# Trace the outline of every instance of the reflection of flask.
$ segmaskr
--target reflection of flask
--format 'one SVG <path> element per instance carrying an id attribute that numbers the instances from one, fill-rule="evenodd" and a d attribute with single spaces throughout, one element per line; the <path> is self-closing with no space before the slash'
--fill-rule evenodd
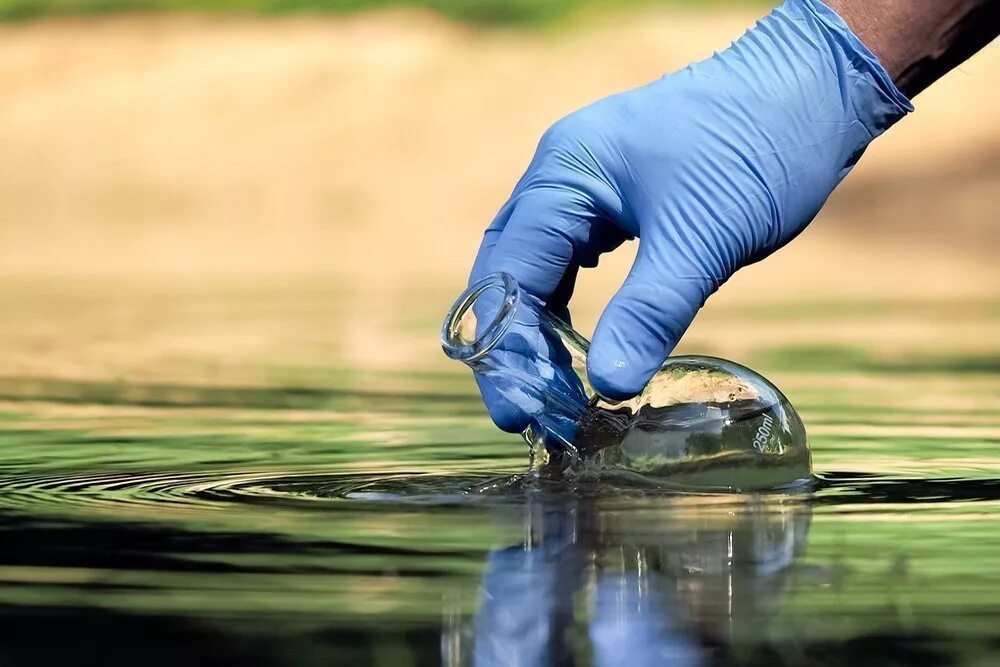
<path id="1" fill-rule="evenodd" d="M 760 655 L 794 655 L 781 648 L 801 648 L 800 628 L 786 606 L 802 568 L 797 567 L 807 546 L 812 507 L 786 494 L 748 494 L 724 499 L 703 494 L 682 494 L 631 503 L 616 496 L 606 499 L 593 495 L 554 492 L 550 486 L 527 491 L 523 505 L 511 505 L 509 496 L 495 508 L 506 532 L 523 534 L 523 541 L 491 552 L 476 604 L 449 609 L 442 645 L 444 665 L 529 665 L 578 664 L 580 656 L 591 656 L 584 662 L 601 667 L 659 665 L 694 667 L 709 665 L 756 664 Z M 476 607 L 474 620 L 468 608 Z"/>
<path id="2" fill-rule="evenodd" d="M 662 482 L 700 488 L 744 490 L 780 486 L 809 478 L 812 462 L 800 416 L 776 387 L 750 369 L 718 358 L 670 357 L 637 398 L 615 404 L 598 397 L 586 377 L 587 340 L 546 310 L 537 299 L 521 291 L 511 275 L 499 273 L 488 276 L 465 291 L 448 314 L 442 332 L 442 344 L 449 357 L 466 362 L 491 388 L 532 420 L 523 435 L 535 452 L 554 465 L 581 460 L 597 463 L 604 473 L 638 474 Z"/>

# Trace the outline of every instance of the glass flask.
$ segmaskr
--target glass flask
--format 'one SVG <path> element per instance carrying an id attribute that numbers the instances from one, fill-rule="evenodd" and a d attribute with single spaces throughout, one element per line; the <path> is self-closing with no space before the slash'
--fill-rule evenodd
<path id="1" fill-rule="evenodd" d="M 543 474 L 593 475 L 625 481 L 710 490 L 746 491 L 787 486 L 811 480 L 811 456 L 802 420 L 777 387 L 747 367 L 725 360 L 699 356 L 670 356 L 637 397 L 626 401 L 612 402 L 598 395 L 587 380 L 586 365 L 589 342 L 520 287 L 510 274 L 495 273 L 469 286 L 448 313 L 442 331 L 442 345 L 447 356 L 470 365 L 486 395 L 498 400 L 506 411 L 529 423 L 522 434 L 530 446 L 534 464 Z"/>

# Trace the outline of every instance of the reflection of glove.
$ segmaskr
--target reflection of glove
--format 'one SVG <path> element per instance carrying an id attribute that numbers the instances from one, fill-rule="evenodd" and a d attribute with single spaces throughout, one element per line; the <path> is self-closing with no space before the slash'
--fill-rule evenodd
<path id="1" fill-rule="evenodd" d="M 544 515 L 534 518 L 546 527 L 541 544 L 532 546 L 520 545 L 491 553 L 488 571 L 483 582 L 484 602 L 476 618 L 474 664 L 478 667 L 514 666 L 525 667 L 571 664 L 570 629 L 574 619 L 573 607 L 575 596 L 581 587 L 587 560 L 587 551 L 576 543 L 575 520 L 577 515 L 557 504 L 549 507 Z"/>
<path id="2" fill-rule="evenodd" d="M 877 60 L 834 12 L 817 0 L 789 0 L 725 51 L 641 88 L 602 100 L 560 121 L 545 134 L 529 167 L 487 232 L 472 274 L 476 279 L 492 271 L 509 271 L 524 288 L 564 315 L 579 266 L 595 266 L 598 256 L 633 236 L 642 237 L 636 264 L 598 323 L 589 359 L 589 371 L 594 388 L 607 397 L 622 398 L 637 394 L 674 347 L 707 297 L 741 267 L 765 257 L 802 232 L 869 143 L 912 108 Z M 524 415 L 480 381 L 494 420 L 505 430 L 519 430 L 527 424 Z"/>
<path id="3" fill-rule="evenodd" d="M 696 667 L 703 664 L 701 650 L 694 636 L 678 625 L 679 609 L 670 614 L 663 605 L 669 594 L 663 587 L 661 575 L 655 571 L 639 572 L 600 572 L 596 588 L 594 616 L 590 623 L 589 632 L 593 648 L 594 664 L 603 667 L 642 667 L 647 666 Z"/>

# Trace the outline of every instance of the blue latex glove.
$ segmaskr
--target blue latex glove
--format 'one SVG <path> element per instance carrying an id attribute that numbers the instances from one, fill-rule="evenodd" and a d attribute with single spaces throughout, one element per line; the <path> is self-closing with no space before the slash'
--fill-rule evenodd
<path id="1" fill-rule="evenodd" d="M 633 237 L 641 237 L 637 259 L 628 277 L 599 320 L 589 357 L 588 372 L 594 388 L 605 397 L 622 400 L 638 393 L 676 345 L 704 301 L 739 268 L 766 257 L 801 233 L 873 139 L 913 108 L 872 53 L 856 37 L 838 15 L 818 0 L 788 0 L 723 52 L 641 88 L 602 100 L 561 120 L 544 135 L 528 169 L 486 232 L 473 272 L 473 280 L 494 271 L 505 271 L 565 319 L 578 268 L 596 266 L 599 256 Z M 480 378 L 480 387 L 495 423 L 506 431 L 522 431 L 528 419 Z"/>

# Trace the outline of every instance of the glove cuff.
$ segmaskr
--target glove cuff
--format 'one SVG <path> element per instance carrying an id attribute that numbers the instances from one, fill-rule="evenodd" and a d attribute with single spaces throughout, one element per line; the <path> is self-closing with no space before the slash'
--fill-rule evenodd
<path id="1" fill-rule="evenodd" d="M 857 36 L 836 12 L 820 0 L 787 0 L 784 6 L 775 11 L 786 11 L 793 20 L 806 21 L 827 44 L 835 60 L 835 64 L 842 76 L 842 85 L 849 87 L 851 103 L 858 119 L 865 127 L 873 139 L 880 135 L 914 108 L 907 96 L 900 91 L 877 57 Z"/>

